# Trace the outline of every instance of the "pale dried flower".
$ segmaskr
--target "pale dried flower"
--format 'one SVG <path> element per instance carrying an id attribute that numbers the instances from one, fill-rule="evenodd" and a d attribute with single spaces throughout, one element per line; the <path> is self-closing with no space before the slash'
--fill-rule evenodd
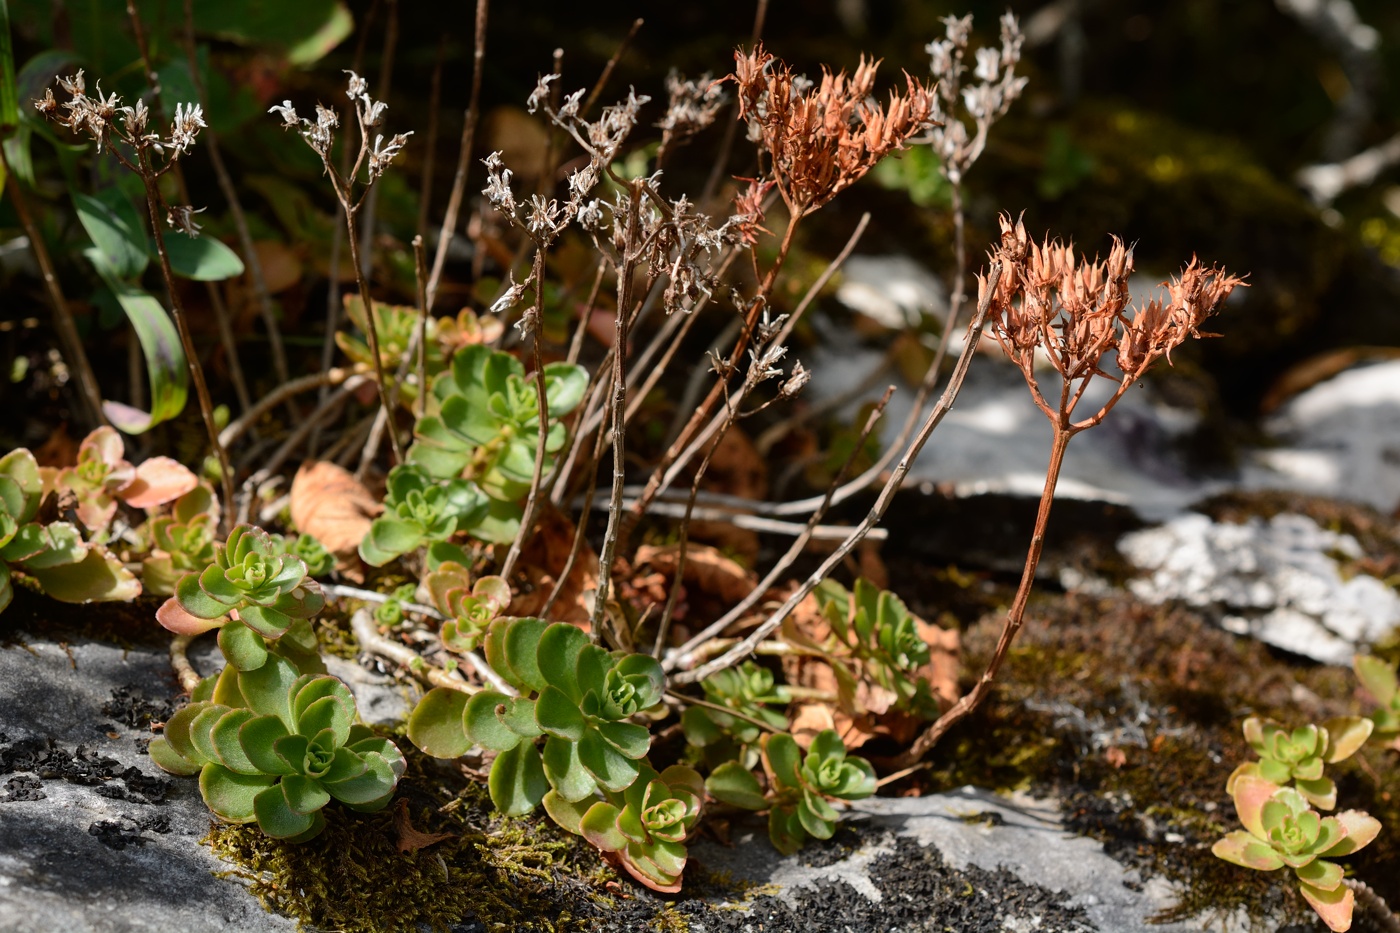
<path id="1" fill-rule="evenodd" d="M 167 207 L 167 223 L 173 228 L 192 238 L 198 237 L 201 226 L 194 221 L 193 215 L 204 212 L 206 208 L 195 209 L 188 205 Z"/>
<path id="2" fill-rule="evenodd" d="M 962 79 L 967 70 L 964 63 L 971 34 L 972 17 L 945 17 L 945 39 L 932 41 L 926 47 L 930 60 L 930 70 L 937 83 L 938 92 L 934 104 L 934 116 L 943 125 L 933 129 L 927 137 L 939 158 L 940 171 L 954 184 L 960 183 L 963 176 L 984 150 L 989 130 L 993 123 L 1008 112 L 1011 105 L 1024 91 L 1028 79 L 1015 77 L 1015 68 L 1020 59 L 1023 40 L 1016 17 L 1008 12 L 1000 20 L 1000 47 L 978 49 L 975 53 L 976 64 L 973 73 L 979 83 L 964 88 Z M 972 129 L 964 118 L 952 112 L 960 102 Z"/>
<path id="3" fill-rule="evenodd" d="M 412 132 L 395 134 L 386 145 L 382 135 L 376 136 L 375 142 L 368 161 L 368 175 L 371 182 L 378 178 L 394 159 L 402 150 Z"/>
<path id="4" fill-rule="evenodd" d="M 501 151 L 496 151 L 489 154 L 483 162 L 487 170 L 488 181 L 483 193 L 494 207 L 500 212 L 513 216 L 516 210 L 516 204 L 510 184 L 511 170 L 505 167 L 500 157 Z"/>
<path id="5" fill-rule="evenodd" d="M 353 100 L 367 94 L 367 81 L 352 70 L 347 69 L 343 72 L 350 75 L 347 85 L 347 89 L 346 94 L 349 99 Z"/>
<path id="6" fill-rule="evenodd" d="M 283 128 L 298 127 L 302 122 L 292 104 L 290 100 L 284 100 L 280 106 L 274 106 L 268 109 L 267 113 L 277 113 L 283 118 Z"/>
<path id="7" fill-rule="evenodd" d="M 173 153 L 172 158 L 177 158 L 193 146 L 199 130 L 207 127 L 202 114 L 202 107 L 198 104 L 189 104 L 177 103 L 176 113 L 172 124 L 169 144 Z"/>
<path id="8" fill-rule="evenodd" d="M 560 75 L 552 74 L 540 76 L 534 89 L 527 99 L 527 111 L 532 114 L 536 112 L 543 106 L 547 107 L 550 95 L 549 85 L 558 79 Z"/>

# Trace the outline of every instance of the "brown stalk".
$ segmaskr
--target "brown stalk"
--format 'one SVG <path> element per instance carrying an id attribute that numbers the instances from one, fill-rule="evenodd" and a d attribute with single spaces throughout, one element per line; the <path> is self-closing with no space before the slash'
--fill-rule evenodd
<path id="1" fill-rule="evenodd" d="M 1050 421 L 1054 432 L 1044 485 L 1022 575 L 993 654 L 973 688 L 949 708 L 891 763 L 896 769 L 913 765 L 953 727 L 973 712 L 986 697 L 1021 627 L 1043 548 L 1055 491 L 1068 443 L 1077 434 L 1099 424 L 1131 385 L 1135 384 L 1159 357 L 1167 356 L 1189 336 L 1200 336 L 1199 327 L 1242 281 L 1216 268 L 1204 270 L 1195 259 L 1167 287 L 1172 296 L 1169 305 L 1153 300 L 1129 318 L 1127 282 L 1133 271 L 1132 253 L 1118 239 L 1105 262 L 1076 260 L 1070 246 L 1048 241 L 1040 247 L 1030 241 L 1022 224 L 1002 215 L 1002 242 L 992 254 L 994 264 L 1004 264 L 1009 272 L 996 281 L 979 279 L 980 300 L 991 305 L 991 332 L 1021 371 L 1034 401 Z M 1075 421 L 1075 409 L 1095 375 L 1117 380 L 1113 395 L 1089 417 Z M 1035 372 L 1037 349 L 1044 353 L 1060 377 L 1060 391 L 1053 407 L 1043 396 Z M 1113 349 L 1118 377 L 1104 371 L 1104 355 Z"/>
<path id="2" fill-rule="evenodd" d="M 755 647 L 777 629 L 796 607 L 854 548 L 882 519 L 922 448 L 950 409 L 962 387 L 991 305 L 991 294 L 982 299 L 969 327 L 967 340 L 943 395 L 931 411 L 879 494 L 877 500 L 865 518 L 780 607 L 739 643 L 718 658 L 674 676 L 673 683 L 693 683 L 741 661 L 752 653 Z M 1003 274 L 1001 263 L 993 261 L 986 278 L 993 290 Z"/>
<path id="3" fill-rule="evenodd" d="M 476 8 L 471 92 L 459 146 L 459 153 L 453 184 L 439 234 L 439 238 L 426 290 L 426 307 L 430 312 L 434 304 L 450 243 L 455 234 L 467 181 L 475 131 L 479 118 L 479 105 L 484 61 L 488 7 L 488 0 L 477 0 Z"/>
<path id="4" fill-rule="evenodd" d="M 541 487 L 549 426 L 548 419 L 548 404 L 541 344 L 543 333 L 543 311 L 545 280 L 545 247 L 542 243 L 537 245 L 534 259 L 532 276 L 535 283 L 535 300 L 528 329 L 532 332 L 532 363 L 536 382 L 538 429 L 533 474 L 522 517 L 520 530 L 515 536 L 507 553 L 500 575 L 508 581 L 525 542 L 529 539 L 535 515 L 537 498 Z"/>

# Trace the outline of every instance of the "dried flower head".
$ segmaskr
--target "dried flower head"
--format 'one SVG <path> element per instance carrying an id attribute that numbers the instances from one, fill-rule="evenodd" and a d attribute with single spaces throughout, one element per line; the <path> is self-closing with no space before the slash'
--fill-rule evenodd
<path id="1" fill-rule="evenodd" d="M 935 94 L 919 82 L 906 74 L 907 92 L 891 92 L 888 104 L 882 108 L 871 101 L 879 61 L 862 58 L 854 74 L 824 72 L 820 84 L 805 90 L 791 68 L 759 46 L 749 53 L 735 52 L 736 70 L 728 79 L 737 83 L 741 119 L 749 120 L 771 158 L 779 192 L 794 214 L 816 209 L 857 181 L 888 153 L 904 147 L 905 142 L 934 122 Z"/>
<path id="2" fill-rule="evenodd" d="M 1178 278 L 1167 284 L 1170 301 L 1152 300 L 1140 309 L 1131 309 L 1128 281 L 1134 270 L 1133 250 L 1115 237 L 1107 259 L 1090 261 L 1075 254 L 1072 245 L 1049 239 L 1038 245 L 1028 237 L 1023 223 L 1001 215 L 1001 242 L 988 256 L 1003 269 L 993 294 L 987 296 L 988 278 L 979 275 L 979 300 L 989 300 L 988 327 L 1010 359 L 1020 367 L 1038 405 L 1053 420 L 1062 419 L 1078 430 L 1096 424 L 1127 387 L 1139 379 L 1151 364 L 1191 337 L 1209 336 L 1198 329 L 1243 281 L 1214 266 L 1206 270 L 1194 257 Z M 1071 425 L 1067 421 L 1091 379 L 1098 374 L 1119 382 L 1118 392 L 1096 417 Z M 1036 351 L 1043 353 L 1060 376 L 1065 386 L 1057 407 L 1050 406 L 1041 394 L 1034 373 Z M 1117 376 L 1103 369 L 1108 352 L 1113 353 Z"/>
<path id="3" fill-rule="evenodd" d="M 971 34 L 972 17 L 945 17 L 945 38 L 928 43 L 926 50 L 930 56 L 930 71 L 938 83 L 933 115 L 942 125 L 932 130 L 928 138 L 939 157 L 941 171 L 956 184 L 984 150 L 990 126 L 1009 110 L 1010 106 L 1024 91 L 1028 79 L 1015 76 L 1015 67 L 1020 61 L 1023 37 L 1015 16 L 1008 12 L 1000 18 L 1000 46 L 976 49 L 973 75 L 979 83 L 964 88 L 962 79 L 967 70 L 965 62 Z M 959 103 L 966 118 L 958 113 Z"/>
<path id="4" fill-rule="evenodd" d="M 374 146 L 369 155 L 368 168 L 370 182 L 379 177 L 392 161 L 402 150 L 412 132 L 395 134 L 386 145 L 381 134 L 376 137 Z"/>
<path id="5" fill-rule="evenodd" d="M 193 215 L 204 212 L 205 208 L 194 209 L 189 204 L 167 207 L 167 221 L 170 226 L 192 238 L 197 237 L 202 227 L 193 220 Z"/>
<path id="6" fill-rule="evenodd" d="M 695 81 L 684 79 L 673 69 L 667 76 L 666 81 L 669 102 L 665 116 L 657 125 L 663 132 L 660 151 L 665 151 L 671 146 L 700 132 L 712 124 L 725 104 L 727 96 L 724 92 L 722 83 L 714 80 L 708 72 Z"/>

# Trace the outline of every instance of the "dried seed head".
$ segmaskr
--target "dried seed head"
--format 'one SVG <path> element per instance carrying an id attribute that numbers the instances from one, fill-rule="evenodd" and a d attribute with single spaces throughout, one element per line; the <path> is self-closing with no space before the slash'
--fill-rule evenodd
<path id="1" fill-rule="evenodd" d="M 371 182 L 380 176 L 393 160 L 402 150 L 412 132 L 393 135 L 388 143 L 384 144 L 382 135 L 376 136 L 375 142 L 368 161 L 368 174 Z"/>
<path id="2" fill-rule="evenodd" d="M 344 73 L 350 75 L 347 85 L 346 96 L 353 101 L 367 93 L 367 81 L 352 70 L 345 70 Z"/>
<path id="3" fill-rule="evenodd" d="M 172 158 L 177 158 L 193 146 L 199 130 L 207 126 L 203 119 L 201 106 L 197 104 L 186 105 L 182 103 L 177 103 L 177 109 L 171 128 L 169 144 L 172 150 Z"/>
<path id="4" fill-rule="evenodd" d="M 302 122 L 292 105 L 290 100 L 284 100 L 280 106 L 273 106 L 266 112 L 279 114 L 283 120 L 283 128 L 294 127 L 298 127 Z"/>
<path id="5" fill-rule="evenodd" d="M 192 238 L 197 237 L 202 227 L 193 220 L 193 215 L 204 212 L 205 208 L 193 209 L 190 205 L 170 206 L 167 211 L 167 221 L 170 226 Z"/>

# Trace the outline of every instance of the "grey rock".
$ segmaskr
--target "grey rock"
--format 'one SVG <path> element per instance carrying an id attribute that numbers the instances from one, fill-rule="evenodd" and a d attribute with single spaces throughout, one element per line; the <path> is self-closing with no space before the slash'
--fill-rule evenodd
<path id="1" fill-rule="evenodd" d="M 4 933 L 200 933 L 233 930 L 249 933 L 289 933 L 297 928 L 293 921 L 268 914 L 240 885 L 214 876 L 227 867 L 197 841 L 209 830 L 210 818 L 194 781 L 163 775 L 137 745 L 152 736 L 150 730 L 119 723 L 102 711 L 115 692 L 133 684 L 157 703 L 177 693 L 165 651 L 150 646 L 129 649 L 83 639 L 64 646 L 51 639 L 25 635 L 24 645 L 0 649 L 0 770 L 7 791 L 0 793 L 0 930 Z"/>
<path id="2" fill-rule="evenodd" d="M 1267 522 L 1255 517 L 1245 524 L 1216 523 L 1202 514 L 1181 515 L 1161 526 L 1128 534 L 1118 543 L 1121 552 L 1149 575 L 1128 583 L 1131 593 L 1153 604 L 1177 599 L 1194 606 L 1217 608 L 1224 627 L 1239 634 L 1247 634 L 1275 646 L 1326 663 L 1348 665 L 1354 652 L 1384 637 L 1400 618 L 1400 596 L 1380 579 L 1361 573 L 1344 580 L 1333 556 L 1361 557 L 1361 547 L 1353 537 L 1325 530 L 1307 517 L 1284 513 Z"/>

